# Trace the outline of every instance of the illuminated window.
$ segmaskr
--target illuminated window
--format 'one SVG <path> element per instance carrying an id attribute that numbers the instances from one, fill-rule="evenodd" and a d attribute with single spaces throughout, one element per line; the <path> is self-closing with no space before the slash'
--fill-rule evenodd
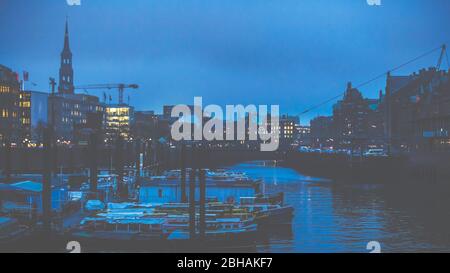
<path id="1" fill-rule="evenodd" d="M 8 118 L 9 117 L 9 113 L 7 109 L 2 109 L 2 113 L 1 111 L 2 115 L 3 118 Z"/>
<path id="2" fill-rule="evenodd" d="M 6 86 L 0 86 L 0 93 L 9 93 L 10 91 L 10 87 Z"/>
<path id="3" fill-rule="evenodd" d="M 25 102 L 20 102 L 20 107 L 27 108 L 31 107 L 31 103 L 28 101 L 23 101 Z"/>

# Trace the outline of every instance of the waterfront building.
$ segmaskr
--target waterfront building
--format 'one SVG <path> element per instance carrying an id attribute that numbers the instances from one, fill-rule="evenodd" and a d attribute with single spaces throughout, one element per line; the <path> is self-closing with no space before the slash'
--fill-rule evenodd
<path id="1" fill-rule="evenodd" d="M 297 137 L 297 132 L 295 126 L 297 124 L 299 124 L 299 117 L 297 116 L 282 115 L 280 118 L 279 124 L 280 128 L 280 144 L 288 146 L 292 144 Z"/>
<path id="2" fill-rule="evenodd" d="M 425 151 L 431 152 L 442 151 L 450 151 L 450 76 L 448 71 L 440 71 L 435 68 L 421 70 L 408 76 L 399 76 L 387 75 L 386 94 L 382 107 L 384 111 L 387 125 L 386 138 L 390 143 L 393 152 L 402 152 Z M 387 104 L 390 100 L 389 112 Z"/>
<path id="3" fill-rule="evenodd" d="M 20 138 L 25 145 L 31 138 L 31 94 L 32 93 L 23 91 L 21 92 L 20 93 L 19 109 L 20 119 Z"/>
<path id="4" fill-rule="evenodd" d="M 14 72 L 9 68 L 0 64 L 0 143 L 4 143 L 4 141 L 11 141 L 15 142 L 19 141 L 20 135 L 20 110 L 19 106 L 20 100 L 20 85 L 17 73 Z"/>
<path id="5" fill-rule="evenodd" d="M 299 147 L 300 146 L 311 146 L 311 130 L 310 126 L 305 126 L 298 124 L 295 125 L 296 135 L 296 141 Z"/>
<path id="6" fill-rule="evenodd" d="M 48 117 L 48 102 L 49 94 L 44 92 L 34 91 L 23 91 L 20 95 L 20 118 L 22 130 L 22 138 L 24 142 L 40 142 L 42 137 L 42 131 L 43 127 L 47 125 Z"/>
<path id="7" fill-rule="evenodd" d="M 88 112 L 86 114 L 86 118 L 85 122 L 77 123 L 74 127 L 74 133 L 73 131 L 74 139 L 74 143 L 78 145 L 84 146 L 88 144 L 91 138 L 92 133 L 95 133 L 97 137 L 99 142 L 98 144 L 101 144 L 100 141 L 104 141 L 104 123 L 105 115 L 103 111 L 99 110 L 100 111 Z M 104 108 L 102 105 L 101 107 L 103 110 Z"/>
<path id="8" fill-rule="evenodd" d="M 368 116 L 367 120 L 368 124 L 368 133 L 367 131 L 368 136 L 367 140 L 366 145 L 368 149 L 379 148 L 386 148 L 385 142 L 384 127 L 384 116 L 381 105 L 382 105 L 383 97 L 382 91 L 380 90 L 378 99 L 366 99 L 370 110 Z"/>
<path id="9" fill-rule="evenodd" d="M 56 137 L 61 141 L 73 141 L 76 128 L 81 127 L 88 123 L 88 116 L 92 113 L 103 113 L 105 108 L 103 104 L 100 103 L 98 97 L 89 95 L 79 94 L 57 94 L 49 96 L 48 117 L 48 122 L 54 125 Z"/>
<path id="10" fill-rule="evenodd" d="M 147 140 L 149 141 L 153 139 L 157 139 L 158 135 L 157 136 L 158 116 L 152 111 L 135 111 L 134 118 L 134 122 L 132 126 L 132 134 L 134 138 L 138 139 Z"/>
<path id="11" fill-rule="evenodd" d="M 354 149 L 355 148 L 365 148 L 370 139 L 369 130 L 369 117 L 373 111 L 369 108 L 370 101 L 364 98 L 359 90 L 353 87 L 349 81 L 343 99 L 337 102 L 333 107 L 333 128 L 334 130 L 333 135 L 335 139 L 335 144 L 342 148 Z"/>
<path id="12" fill-rule="evenodd" d="M 120 105 L 109 105 L 105 106 L 105 131 L 107 138 L 111 140 L 121 136 L 123 139 L 128 140 L 131 138 L 131 128 L 134 121 L 134 107 L 127 105 L 124 104 Z"/>
<path id="13" fill-rule="evenodd" d="M 332 129 L 333 121 L 333 116 L 318 116 L 310 121 L 310 127 L 311 145 L 316 148 L 327 147 L 333 146 L 333 127 Z"/>

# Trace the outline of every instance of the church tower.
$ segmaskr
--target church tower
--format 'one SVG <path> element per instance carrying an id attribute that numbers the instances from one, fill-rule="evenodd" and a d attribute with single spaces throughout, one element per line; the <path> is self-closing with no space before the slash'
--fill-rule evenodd
<path id="1" fill-rule="evenodd" d="M 66 18 L 65 30 L 64 45 L 63 49 L 61 53 L 61 60 L 59 74 L 59 82 L 58 93 L 63 94 L 73 94 L 74 92 L 73 76 L 72 59 L 72 55 L 69 44 L 68 20 Z"/>

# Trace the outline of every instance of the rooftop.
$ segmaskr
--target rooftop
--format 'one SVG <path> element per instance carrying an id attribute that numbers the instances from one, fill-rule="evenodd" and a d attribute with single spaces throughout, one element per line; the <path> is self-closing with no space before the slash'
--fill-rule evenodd
<path id="1" fill-rule="evenodd" d="M 0 217 L 0 226 L 3 225 L 10 223 L 13 223 L 15 220 L 11 218 L 5 217 Z"/>
<path id="2" fill-rule="evenodd" d="M 12 191 L 17 190 L 17 188 L 8 184 L 0 183 L 0 191 Z"/>
<path id="3" fill-rule="evenodd" d="M 42 183 L 30 181 L 21 181 L 23 182 L 18 182 L 11 185 L 14 187 L 23 190 L 27 191 L 36 192 L 42 192 Z"/>

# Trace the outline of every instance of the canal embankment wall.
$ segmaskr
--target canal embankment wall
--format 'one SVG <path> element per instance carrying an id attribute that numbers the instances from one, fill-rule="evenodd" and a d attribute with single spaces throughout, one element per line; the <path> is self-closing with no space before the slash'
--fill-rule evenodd
<path id="1" fill-rule="evenodd" d="M 305 174 L 316 176 L 349 181 L 364 181 L 384 183 L 401 182 L 410 182 L 447 183 L 450 185 L 450 153 L 412 153 L 395 156 L 385 157 L 375 157 L 353 156 L 345 154 L 309 153 L 305 152 L 291 152 L 287 154 L 283 164 L 293 168 Z"/>

